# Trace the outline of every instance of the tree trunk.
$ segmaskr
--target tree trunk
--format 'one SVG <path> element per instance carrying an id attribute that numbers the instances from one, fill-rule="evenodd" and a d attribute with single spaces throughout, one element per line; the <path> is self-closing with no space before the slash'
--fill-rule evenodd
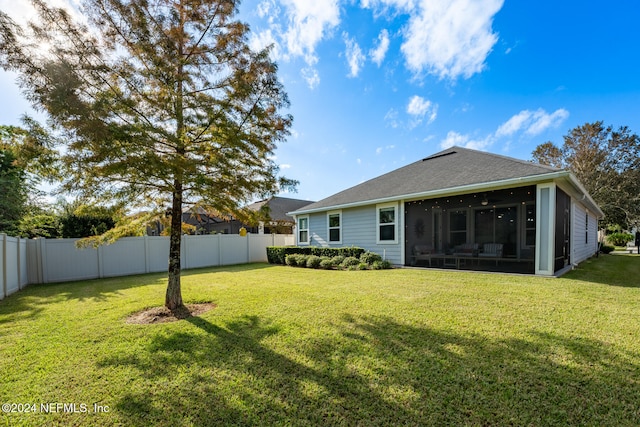
<path id="1" fill-rule="evenodd" d="M 172 206 L 171 219 L 170 250 L 169 255 L 168 278 L 168 283 L 165 301 L 165 305 L 168 309 L 173 311 L 183 306 L 181 291 L 181 247 L 182 219 L 182 186 L 180 181 L 176 180 Z"/>

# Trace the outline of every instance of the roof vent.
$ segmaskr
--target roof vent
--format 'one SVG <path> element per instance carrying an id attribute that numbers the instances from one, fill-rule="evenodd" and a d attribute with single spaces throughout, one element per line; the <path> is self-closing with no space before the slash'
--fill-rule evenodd
<path id="1" fill-rule="evenodd" d="M 426 161 L 430 160 L 447 156 L 453 154 L 454 154 L 457 152 L 454 150 L 443 153 L 441 153 L 422 159 L 422 161 Z"/>

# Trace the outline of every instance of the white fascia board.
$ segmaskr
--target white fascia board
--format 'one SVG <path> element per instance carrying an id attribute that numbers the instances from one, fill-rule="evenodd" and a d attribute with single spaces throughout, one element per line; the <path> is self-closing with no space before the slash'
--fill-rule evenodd
<path id="1" fill-rule="evenodd" d="M 514 178 L 503 180 L 486 182 L 423 192 L 367 200 L 306 210 L 293 211 L 286 214 L 291 215 L 298 215 L 324 212 L 330 210 L 345 209 L 383 203 L 398 201 L 406 201 L 415 200 L 423 198 L 432 198 L 478 191 L 488 191 L 497 189 L 536 184 L 537 183 L 551 181 L 557 179 L 570 177 L 571 174 L 567 171 L 559 171 L 546 174 Z M 584 194 L 588 196 L 585 189 Z"/>
<path id="2" fill-rule="evenodd" d="M 599 220 L 600 219 L 604 218 L 604 213 L 597 204 L 590 196 L 587 191 L 573 174 L 569 172 L 569 179 L 572 185 L 581 193 L 582 197 L 580 201 L 592 209 L 593 209 Z"/>

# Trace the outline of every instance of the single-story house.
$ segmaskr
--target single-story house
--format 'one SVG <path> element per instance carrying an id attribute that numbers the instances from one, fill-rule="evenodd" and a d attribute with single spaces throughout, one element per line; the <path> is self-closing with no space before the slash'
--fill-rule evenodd
<path id="1" fill-rule="evenodd" d="M 516 272 L 550 276 L 559 274 L 598 252 L 598 221 L 604 214 L 574 175 L 568 171 L 499 155 L 458 147 L 452 147 L 289 213 L 296 218 L 296 245 L 339 246 L 356 246 L 379 253 L 396 265 Z"/>
<path id="2" fill-rule="evenodd" d="M 231 216 L 224 218 L 205 212 L 201 207 L 195 210 L 192 208 L 185 209 L 183 213 L 183 222 L 194 226 L 196 234 L 238 234 L 241 227 L 244 227 L 249 232 L 255 234 L 292 234 L 295 221 L 293 217 L 287 214 L 290 211 L 301 208 L 312 203 L 312 201 L 280 197 L 276 196 L 250 204 L 247 208 L 254 211 L 262 211 L 267 216 L 266 221 L 262 221 L 257 224 L 245 224 Z"/>

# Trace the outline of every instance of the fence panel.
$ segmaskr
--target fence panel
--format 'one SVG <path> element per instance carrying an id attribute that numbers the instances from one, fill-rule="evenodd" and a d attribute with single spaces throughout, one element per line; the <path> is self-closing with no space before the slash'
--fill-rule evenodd
<path id="1" fill-rule="evenodd" d="M 169 247 L 169 238 L 164 236 L 149 236 L 145 238 L 147 243 L 146 248 L 146 257 L 147 255 L 146 264 L 147 268 L 146 272 L 160 272 L 167 271 L 168 267 Z"/>
<path id="2" fill-rule="evenodd" d="M 273 246 L 274 240 L 274 235 L 249 235 L 246 237 L 250 239 L 248 261 L 251 262 L 267 262 L 266 247 Z"/>
<path id="3" fill-rule="evenodd" d="M 16 291 L 29 284 L 71 281 L 167 271 L 169 248 L 169 237 L 153 236 L 123 238 L 113 244 L 96 248 L 76 248 L 77 239 L 43 239 L 27 240 L 10 237 L 0 234 L 0 299 Z M 280 246 L 294 244 L 294 235 L 264 235 L 250 234 L 246 236 L 231 235 L 183 236 L 182 249 L 181 259 L 183 268 L 197 268 L 253 262 L 267 262 L 266 247 L 273 245 Z"/>
<path id="4" fill-rule="evenodd" d="M 220 265 L 227 265 L 249 263 L 248 250 L 248 241 L 247 236 L 243 237 L 235 235 L 219 235 L 221 248 L 225 248 L 221 252 L 221 256 Z"/>
<path id="5" fill-rule="evenodd" d="M 26 240 L 18 238 L 10 237 L 4 234 L 0 234 L 0 300 L 9 295 L 18 291 L 28 284 L 27 271 L 27 244 Z"/>
<path id="6" fill-rule="evenodd" d="M 201 236 L 185 236 L 183 242 L 183 246 L 185 249 L 185 255 L 183 258 L 183 264 L 187 269 L 192 268 L 199 268 L 220 265 L 220 253 L 221 235 L 205 235 Z"/>
<path id="7" fill-rule="evenodd" d="M 92 279 L 100 277 L 99 259 L 98 249 L 92 247 L 84 248 L 76 248 L 76 243 L 78 239 L 39 239 L 42 245 L 41 253 L 42 259 L 43 283 L 58 282 Z"/>
<path id="8" fill-rule="evenodd" d="M 107 277 L 129 275 L 142 274 L 147 272 L 146 265 L 145 238 L 130 237 L 121 239 L 110 245 L 102 246 L 98 248 L 101 257 L 100 262 L 101 271 L 100 272 L 100 277 Z"/>
<path id="9" fill-rule="evenodd" d="M 19 250 L 18 239 L 16 238 L 5 236 L 4 252 L 5 262 L 4 262 L 6 270 L 4 279 L 5 283 L 5 294 L 8 296 L 20 289 L 19 266 Z"/>
<path id="10" fill-rule="evenodd" d="M 28 264 L 27 245 L 28 241 L 24 239 L 19 239 L 18 245 L 19 255 L 19 263 L 18 267 L 19 271 L 19 288 L 21 289 L 28 285 Z"/>

